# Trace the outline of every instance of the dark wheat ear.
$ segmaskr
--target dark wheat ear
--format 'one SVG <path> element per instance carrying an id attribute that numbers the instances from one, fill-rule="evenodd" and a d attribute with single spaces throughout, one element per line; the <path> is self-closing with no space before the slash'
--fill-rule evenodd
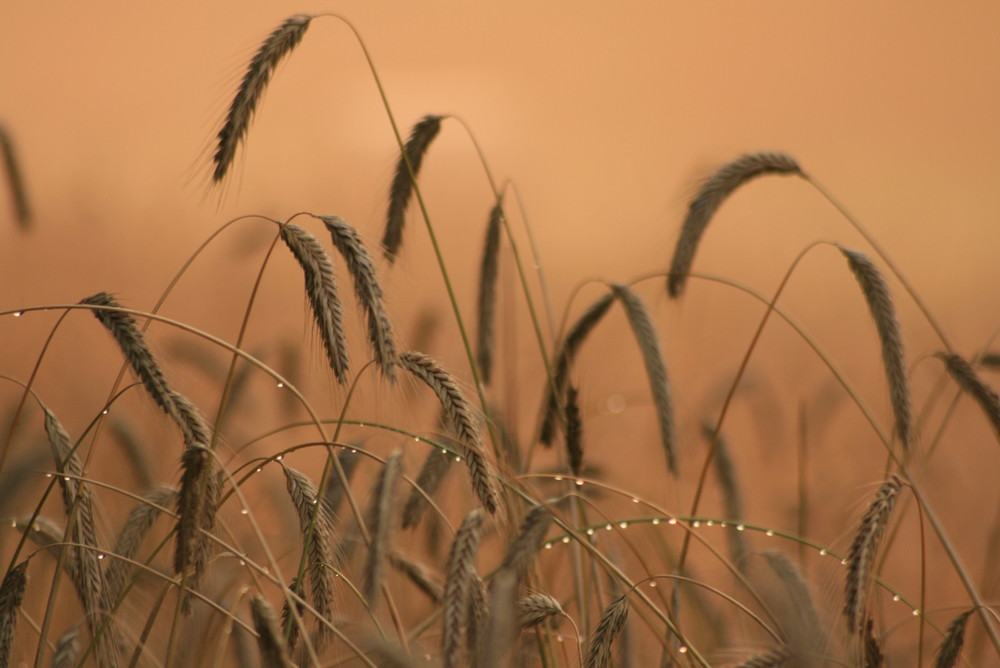
<path id="1" fill-rule="evenodd" d="M 251 599 L 251 609 L 254 627 L 257 633 L 259 651 L 262 665 L 268 668 L 295 668 L 289 657 L 289 651 L 284 637 L 280 632 L 278 621 L 274 611 L 264 598 L 255 594 Z"/>
<path id="2" fill-rule="evenodd" d="M 397 450 L 388 457 L 372 493 L 372 499 L 366 519 L 371 540 L 365 566 L 362 593 L 369 608 L 374 609 L 382 582 L 386 563 L 388 559 L 392 531 L 398 514 L 395 513 L 396 485 L 402 474 L 402 452 Z"/>
<path id="3" fill-rule="evenodd" d="M 390 263 L 394 262 L 401 245 L 406 210 L 413 194 L 414 180 L 419 173 L 423 159 L 430 145 L 440 130 L 442 116 L 428 115 L 416 124 L 413 128 L 398 162 L 390 191 L 387 219 L 383 239 L 384 254 Z"/>
<path id="4" fill-rule="evenodd" d="M 622 595 L 614 601 L 603 611 L 596 628 L 587 646 L 586 656 L 583 663 L 584 668 L 605 668 L 610 665 L 612 643 L 621 634 L 627 620 L 629 609 L 629 603 L 626 595 Z"/>
<path id="5" fill-rule="evenodd" d="M 31 221 L 31 215 L 25 187 L 15 149 L 12 141 L 5 127 L 0 123 L 0 157 L 4 163 L 6 176 L 14 206 L 16 218 L 22 229 L 26 229 Z"/>
<path id="6" fill-rule="evenodd" d="M 467 613 L 472 590 L 476 583 L 476 574 L 475 558 L 480 544 L 483 519 L 482 510 L 477 508 L 467 515 L 458 530 L 450 550 L 447 562 L 443 612 L 442 657 L 445 668 L 457 668 L 461 662 L 461 648 L 462 630 L 469 619 Z"/>
<path id="7" fill-rule="evenodd" d="M 14 638 L 14 634 L 23 598 L 26 590 L 27 578 L 26 569 L 28 563 L 26 559 L 9 570 L 0 585 L 0 666 L 10 666 L 10 656 Z"/>
<path id="8" fill-rule="evenodd" d="M 689 204 L 689 208 L 676 245 L 668 280 L 668 291 L 671 297 L 677 298 L 683 291 L 699 241 L 713 215 L 729 196 L 738 188 L 754 178 L 768 173 L 805 175 L 793 158 L 784 154 L 761 152 L 763 153 L 746 154 L 723 166 L 705 181 Z"/>
<path id="9" fill-rule="evenodd" d="M 214 457 L 208 448 L 196 445 L 186 449 L 182 457 L 183 472 L 177 501 L 178 513 L 174 567 L 176 573 L 187 577 L 187 587 L 192 590 L 197 589 L 209 559 L 212 544 L 209 534 L 213 530 L 218 502 L 219 488 Z M 190 597 L 182 591 L 182 605 L 185 612 L 190 612 Z"/>
<path id="10" fill-rule="evenodd" d="M 369 339 L 375 355 L 375 360 L 384 377 L 390 381 L 395 381 L 395 369 L 398 362 L 398 354 L 394 341 L 392 325 L 384 304 L 384 295 L 374 265 L 356 229 L 337 216 L 321 216 L 320 218 L 331 234 L 333 243 L 344 259 L 353 279 L 357 300 L 367 314 Z"/>
<path id="11" fill-rule="evenodd" d="M 949 373 L 960 388 L 972 396 L 979 405 L 986 415 L 1000 439 L 1000 399 L 995 391 L 980 379 L 971 365 L 964 359 L 957 354 L 940 352 L 934 355 L 944 362 Z"/>
<path id="12" fill-rule="evenodd" d="M 215 184 L 223 179 L 233 163 L 238 145 L 243 141 L 261 98 L 278 63 L 296 47 L 301 40 L 313 17 L 305 14 L 298 14 L 289 18 L 270 34 L 254 55 L 241 82 L 237 92 L 229 107 L 226 119 L 217 136 L 217 146 L 213 157 L 214 169 L 212 179 Z"/>
<path id="13" fill-rule="evenodd" d="M 908 448 L 911 437 L 911 422 L 909 393 L 899 324 L 896 318 L 892 298 L 883 277 L 872 261 L 862 253 L 840 247 L 861 287 L 875 323 L 881 344 L 883 363 L 890 390 L 891 401 L 895 418 L 895 429 L 904 449 Z"/>
<path id="14" fill-rule="evenodd" d="M 492 379 L 494 336 L 494 327 L 501 232 L 503 217 L 502 202 L 498 201 L 491 211 L 489 216 L 480 269 L 478 303 L 477 362 L 483 384 L 488 385 Z"/>
<path id="15" fill-rule="evenodd" d="M 958 661 L 964 642 L 965 632 L 968 618 L 976 609 L 970 609 L 961 614 L 950 623 L 943 641 L 938 650 L 935 668 L 952 668 Z"/>
<path id="16" fill-rule="evenodd" d="M 341 384 L 346 384 L 348 379 L 348 355 L 343 320 L 343 307 L 338 292 L 332 264 L 325 250 L 315 237 L 302 228 L 291 223 L 286 223 L 281 228 L 281 237 L 303 270 L 307 295 L 324 345 L 330 367 Z"/>

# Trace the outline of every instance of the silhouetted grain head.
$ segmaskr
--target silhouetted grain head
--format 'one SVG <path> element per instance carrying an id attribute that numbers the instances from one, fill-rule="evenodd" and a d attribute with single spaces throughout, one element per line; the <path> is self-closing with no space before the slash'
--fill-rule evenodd
<path id="1" fill-rule="evenodd" d="M 0 665 L 5 666 L 12 665 L 10 661 L 14 638 L 14 633 L 26 588 L 27 580 L 26 570 L 28 562 L 25 560 L 13 567 L 6 573 L 0 588 Z"/>
<path id="2" fill-rule="evenodd" d="M 584 668 L 606 668 L 610 665 L 612 644 L 622 631 L 628 618 L 629 604 L 627 596 L 623 595 L 614 601 L 603 611 L 592 636 L 587 645 L 586 652 L 583 664 Z"/>
<path id="3" fill-rule="evenodd" d="M 31 221 L 31 213 L 23 177 L 21 172 L 20 165 L 14 145 L 9 133 L 3 124 L 0 124 L 0 158 L 3 162 L 10 195 L 14 206 L 15 217 L 22 229 L 27 229 Z"/>
<path id="4" fill-rule="evenodd" d="M 398 162 L 390 191 L 386 226 L 382 242 L 385 256 L 390 263 L 394 262 L 401 244 L 406 211 L 413 194 L 414 180 L 418 175 L 425 155 L 431 143 L 439 132 L 442 116 L 427 115 L 413 127 L 413 128 Z"/>
<path id="5" fill-rule="evenodd" d="M 334 560 L 334 525 L 333 518 L 326 504 L 318 499 L 315 486 L 306 474 L 286 466 L 282 466 L 286 481 L 286 488 L 299 516 L 300 530 L 306 543 L 307 567 L 312 597 L 311 602 L 315 610 L 323 619 L 331 620 L 334 610 L 334 572 L 332 568 Z M 321 624 L 317 627 L 324 633 L 325 625 Z"/>
<path id="6" fill-rule="evenodd" d="M 671 297 L 677 298 L 683 291 L 700 240 L 709 222 L 717 210 L 735 190 L 752 179 L 765 174 L 804 174 L 793 158 L 784 154 L 764 152 L 744 155 L 722 167 L 706 180 L 691 201 L 674 252 L 668 280 L 668 291 Z"/>
<path id="7" fill-rule="evenodd" d="M 481 263 L 477 309 L 478 320 L 477 337 L 477 363 L 482 381 L 485 385 L 489 385 L 492 377 L 494 342 L 494 326 L 497 292 L 497 283 L 499 264 L 499 255 L 503 217 L 502 202 L 498 201 L 491 211 L 488 220 Z"/>
<path id="8" fill-rule="evenodd" d="M 254 594 L 251 599 L 251 609 L 253 624 L 258 636 L 258 645 L 260 652 L 261 665 L 265 668 L 294 668 L 284 637 L 281 633 L 277 618 L 273 609 L 262 596 Z"/>
<path id="9" fill-rule="evenodd" d="M 445 570 L 446 574 L 443 609 L 442 656 L 444 668 L 457 668 L 461 663 L 461 645 L 462 631 L 465 626 L 470 595 L 476 574 L 475 565 L 475 558 L 480 543 L 483 520 L 483 511 L 477 508 L 467 515 L 458 530 L 451 547 Z"/>
<path id="10" fill-rule="evenodd" d="M 951 668 L 957 664 L 963 646 L 968 618 L 975 610 L 971 609 L 962 613 L 951 622 L 945 634 L 945 638 L 938 649 L 934 668 Z"/>
<path id="11" fill-rule="evenodd" d="M 214 458 L 207 448 L 200 446 L 186 448 L 182 458 L 183 471 L 178 498 L 178 514 L 174 568 L 176 573 L 186 575 L 188 588 L 197 589 L 207 563 L 211 548 L 209 534 L 214 527 L 214 520 L 218 499 L 218 484 L 214 469 Z M 190 610 L 190 599 L 186 594 L 183 598 L 185 613 Z"/>
<path id="12" fill-rule="evenodd" d="M 1000 437 L 1000 399 L 997 394 L 991 387 L 981 380 L 971 365 L 959 355 L 951 353 L 940 352 L 935 355 L 944 362 L 949 373 L 957 384 L 977 402 L 989 420 L 999 439 Z"/>

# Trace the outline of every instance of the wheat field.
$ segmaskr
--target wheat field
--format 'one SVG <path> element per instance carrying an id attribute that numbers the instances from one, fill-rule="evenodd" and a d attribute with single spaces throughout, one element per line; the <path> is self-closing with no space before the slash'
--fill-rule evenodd
<path id="1" fill-rule="evenodd" d="M 472 115 L 395 104 L 395 82 L 360 20 L 319 10 L 252 27 L 232 43 L 259 38 L 238 65 L 218 118 L 188 173 L 206 226 L 197 229 L 158 210 L 112 229 L 84 211 L 60 229 L 29 142 L 15 121 L 3 120 L 6 292 L 0 305 L 0 434 L 0 550 L 6 567 L 0 590 L 0 666 L 986 666 L 1000 664 L 999 581 L 993 570 L 1000 533 L 995 472 L 1000 427 L 998 314 L 991 300 L 991 237 L 927 215 L 912 236 L 877 218 L 858 181 L 891 205 L 894 186 L 883 169 L 858 159 L 846 180 L 802 147 L 714 146 L 687 165 L 664 159 L 660 199 L 621 203 L 614 218 L 601 213 L 599 191 L 615 187 L 543 169 L 508 175 L 499 171 Z M 342 141 L 368 162 L 337 164 L 331 179 L 312 164 L 298 187 L 268 186 L 262 174 L 283 171 L 271 104 L 313 105 L 297 66 L 333 39 L 343 51 L 322 54 L 324 83 L 348 69 L 368 87 L 360 108 L 379 114 L 379 129 L 341 126 L 296 148 L 322 154 Z M 984 188 L 981 227 L 1000 203 Z M 120 207 L 135 194 L 110 193 Z M 260 210 L 245 210 L 244 188 Z M 541 198 L 542 178 L 557 183 Z"/>

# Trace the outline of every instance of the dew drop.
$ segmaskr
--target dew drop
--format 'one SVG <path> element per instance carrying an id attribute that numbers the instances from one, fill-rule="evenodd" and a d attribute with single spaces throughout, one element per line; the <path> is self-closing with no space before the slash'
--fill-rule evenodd
<path id="1" fill-rule="evenodd" d="M 620 521 L 619 526 L 621 529 L 625 529 L 628 528 L 628 523 L 626 522 L 621 522 Z"/>
<path id="2" fill-rule="evenodd" d="M 11 527 L 13 528 L 17 528 L 18 525 L 16 520 L 12 520 L 11 523 Z"/>
<path id="3" fill-rule="evenodd" d="M 552 548 L 552 544 L 550 543 L 548 543 L 544 545 L 545 549 L 551 550 Z"/>
<path id="4" fill-rule="evenodd" d="M 51 473 L 48 473 L 44 476 L 47 478 L 51 478 L 53 477 Z"/>
<path id="5" fill-rule="evenodd" d="M 462 461 L 461 457 L 456 455 L 455 457 L 455 461 L 457 462 L 461 462 Z"/>
<path id="6" fill-rule="evenodd" d="M 281 461 L 282 461 L 284 456 L 283 455 L 279 455 L 275 457 L 275 460 L 280 462 Z"/>
<path id="7" fill-rule="evenodd" d="M 562 542 L 565 544 L 567 544 L 571 541 L 570 540 L 569 536 L 566 536 L 562 538 Z"/>
<path id="8" fill-rule="evenodd" d="M 246 566 L 246 562 L 242 559 L 240 559 L 239 562 L 240 566 Z"/>
<path id="9" fill-rule="evenodd" d="M 593 535 L 595 534 L 595 530 L 592 528 L 588 528 L 586 531 L 587 534 L 592 536 Z"/>
<path id="10" fill-rule="evenodd" d="M 611 525 L 610 523 L 606 525 L 605 528 L 607 531 L 611 531 L 613 528 L 612 523 Z"/>
<path id="11" fill-rule="evenodd" d="M 249 513 L 249 509 L 245 508 L 244 507 L 241 511 L 241 514 L 246 515 L 250 514 Z"/>
<path id="12" fill-rule="evenodd" d="M 688 647 L 686 646 L 681 646 L 678 648 L 678 652 L 683 654 L 688 652 Z"/>
<path id="13" fill-rule="evenodd" d="M 443 455 L 447 455 L 449 454 L 447 449 L 443 448 L 442 447 L 441 452 Z"/>
<path id="14" fill-rule="evenodd" d="M 576 481 L 575 479 L 575 484 L 578 486 L 583 486 L 585 483 L 585 481 L 577 479 Z"/>
<path id="15" fill-rule="evenodd" d="M 263 470 L 261 469 L 263 468 L 259 467 L 255 469 L 255 473 L 259 473 Z"/>
<path id="16" fill-rule="evenodd" d="M 636 504 L 637 504 L 640 502 L 638 498 L 632 498 L 631 501 Z"/>
<path id="17" fill-rule="evenodd" d="M 358 450 L 354 448 L 351 448 L 350 451 L 353 454 L 357 454 L 358 452 Z"/>
<path id="18" fill-rule="evenodd" d="M 420 440 L 421 440 L 419 436 L 415 436 L 414 439 L 415 442 L 420 442 Z"/>
<path id="19" fill-rule="evenodd" d="M 106 556 L 105 554 L 99 554 L 97 558 L 99 559 L 97 560 L 104 560 Z"/>
<path id="20" fill-rule="evenodd" d="M 897 594 L 892 597 L 892 601 L 897 602 L 901 601 L 900 600 L 900 596 Z"/>
<path id="21" fill-rule="evenodd" d="M 840 565 L 845 565 L 845 567 L 848 563 L 848 561 L 845 557 L 845 559 L 842 559 L 840 563 L 842 564 Z"/>
<path id="22" fill-rule="evenodd" d="M 706 526 L 710 527 L 714 526 L 714 522 L 711 520 L 706 521 Z"/>
<path id="23" fill-rule="evenodd" d="M 827 550 L 826 549 L 822 549 L 819 551 L 819 555 L 822 556 L 826 556 L 827 552 Z"/>
<path id="24" fill-rule="evenodd" d="M 555 476 L 554 479 L 557 482 L 559 482 L 563 480 L 563 477 L 561 476 Z"/>
<path id="25" fill-rule="evenodd" d="M 739 531 L 743 531 L 745 530 L 745 526 L 742 524 L 738 524 L 736 528 L 738 532 Z"/>
<path id="26" fill-rule="evenodd" d="M 651 522 L 654 526 L 660 524 L 660 519 L 658 518 L 654 518 Z"/>
<path id="27" fill-rule="evenodd" d="M 773 530 L 769 530 L 765 532 L 765 535 L 771 537 L 769 536 L 774 536 L 774 532 Z"/>
<path id="28" fill-rule="evenodd" d="M 700 521 L 696 520 L 695 519 L 692 523 L 692 526 L 695 528 L 699 528 L 701 525 Z"/>
<path id="29" fill-rule="evenodd" d="M 22 311 L 18 311 L 13 314 L 14 317 L 20 317 L 24 314 L 23 313 Z"/>
<path id="30" fill-rule="evenodd" d="M 64 476 L 63 479 L 65 482 L 69 482 L 70 481 L 70 477 L 66 476 Z"/>
<path id="31" fill-rule="evenodd" d="M 281 389 L 285 387 L 285 384 L 282 382 L 278 382 L 276 385 L 277 388 Z"/>
<path id="32" fill-rule="evenodd" d="M 109 410 L 107 409 L 103 409 L 101 412 L 102 415 L 107 415 L 109 414 Z"/>
<path id="33" fill-rule="evenodd" d="M 676 518 L 671 518 L 668 520 L 668 524 L 672 525 L 676 525 L 678 523 Z"/>
<path id="34" fill-rule="evenodd" d="M 650 588 L 655 588 L 657 587 L 657 583 L 654 581 L 649 583 Z"/>
<path id="35" fill-rule="evenodd" d="M 920 611 L 918 609 L 914 609 L 912 612 L 913 617 L 914 616 L 918 616 L 920 615 Z"/>
<path id="36" fill-rule="evenodd" d="M 556 641 L 560 643 L 564 642 L 564 637 L 560 634 L 556 636 Z"/>

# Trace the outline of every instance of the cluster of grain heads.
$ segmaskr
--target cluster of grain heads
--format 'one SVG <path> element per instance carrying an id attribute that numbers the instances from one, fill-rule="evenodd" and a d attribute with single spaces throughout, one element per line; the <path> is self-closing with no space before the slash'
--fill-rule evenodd
<path id="1" fill-rule="evenodd" d="M 397 163 L 394 177 L 390 189 L 387 217 L 382 243 L 384 254 L 390 263 L 394 262 L 401 246 L 406 211 L 414 193 L 415 180 L 418 175 L 429 146 L 440 131 L 442 116 L 428 115 L 414 126 Z"/>
<path id="2" fill-rule="evenodd" d="M 463 447 L 462 456 L 466 462 L 472 481 L 473 489 L 482 506 L 493 515 L 498 510 L 498 496 L 492 467 L 485 453 L 485 448 L 471 406 L 453 378 L 440 364 L 425 354 L 408 350 L 400 355 L 401 366 L 428 386 L 435 394 L 443 409 L 448 426 Z"/>
<path id="3" fill-rule="evenodd" d="M 27 229 L 31 219 L 31 213 L 23 177 L 21 172 L 20 165 L 13 142 L 9 133 L 4 125 L 0 123 L 0 158 L 3 162 L 9 191 L 14 207 L 15 217 L 22 229 Z"/>
<path id="4" fill-rule="evenodd" d="M 671 264 L 668 282 L 668 291 L 671 297 L 679 297 L 684 289 L 699 242 L 709 222 L 717 210 L 734 191 L 752 179 L 765 174 L 785 174 L 805 177 L 804 173 L 794 159 L 781 153 L 755 153 L 744 155 L 723 166 L 705 181 L 689 204 L 689 211 L 683 223 Z"/>
<path id="5" fill-rule="evenodd" d="M 880 487 L 875 499 L 863 517 L 847 558 L 846 601 L 844 611 L 850 633 L 856 633 L 861 631 L 868 616 L 868 595 L 873 583 L 874 571 L 878 549 L 900 491 L 904 484 L 900 476 L 894 475 Z"/>
<path id="6" fill-rule="evenodd" d="M 223 126 L 218 133 L 216 148 L 213 159 L 214 165 L 213 182 L 217 183 L 223 180 L 232 164 L 239 144 L 243 141 L 263 94 L 278 63 L 296 47 L 301 40 L 313 17 L 304 13 L 289 18 L 270 34 L 254 55 L 231 103 Z"/>
<path id="7" fill-rule="evenodd" d="M 859 283 L 876 326 L 881 345 L 883 363 L 889 386 L 891 401 L 895 418 L 895 431 L 905 450 L 909 446 L 911 437 L 910 402 L 901 335 L 890 292 L 880 272 L 871 260 L 862 253 L 841 247 L 841 251 L 848 261 L 849 266 Z"/>

